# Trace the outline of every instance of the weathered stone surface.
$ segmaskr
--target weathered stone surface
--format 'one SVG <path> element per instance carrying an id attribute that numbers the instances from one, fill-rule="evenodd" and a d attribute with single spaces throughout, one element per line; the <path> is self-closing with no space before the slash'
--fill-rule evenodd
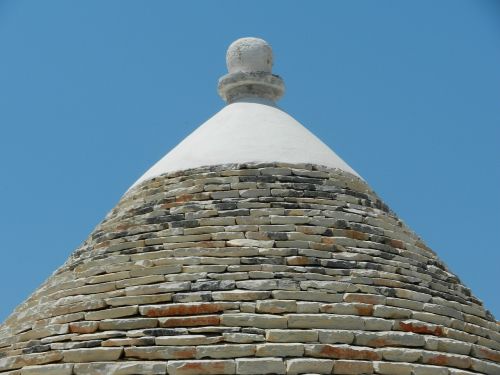
<path id="1" fill-rule="evenodd" d="M 473 375 L 477 373 L 475 373 L 463 370 L 453 369 L 450 368 L 449 371 L 450 375 Z"/>
<path id="2" fill-rule="evenodd" d="M 73 375 L 73 364 L 47 364 L 45 365 L 30 366 L 24 367 L 21 371 L 21 375 Z"/>
<path id="3" fill-rule="evenodd" d="M 269 298 L 271 293 L 267 291 L 259 291 L 237 290 L 232 291 L 214 292 L 212 294 L 212 298 L 217 301 L 249 301 Z"/>
<path id="4" fill-rule="evenodd" d="M 323 343 L 338 344 L 351 344 L 354 340 L 354 336 L 355 338 L 354 332 L 346 330 L 318 330 L 319 337 L 319 342 Z"/>
<path id="5" fill-rule="evenodd" d="M 263 241 L 247 239 L 233 239 L 235 240 L 231 240 L 227 241 L 227 245 L 229 246 L 246 247 L 260 247 L 264 248 L 273 247 L 274 241 Z"/>
<path id="6" fill-rule="evenodd" d="M 406 320 L 398 322 L 398 328 L 403 331 L 417 333 L 422 334 L 426 334 L 438 336 L 443 336 L 444 332 L 444 328 L 441 326 L 422 322 L 415 320 Z"/>
<path id="7" fill-rule="evenodd" d="M 290 280 L 279 280 L 272 279 L 268 280 L 250 280 L 238 281 L 236 284 L 238 288 L 252 290 L 274 290 L 278 289 L 289 290 L 294 290 L 298 289 L 296 283 Z M 282 263 L 279 260 L 278 263 Z"/>
<path id="8" fill-rule="evenodd" d="M 363 361 L 340 360 L 336 360 L 334 366 L 333 374 L 351 375 L 372 374 L 373 372 L 373 362 Z"/>
<path id="9" fill-rule="evenodd" d="M 423 347 L 425 344 L 425 340 L 423 336 L 417 334 L 401 332 L 364 332 L 360 333 L 356 333 L 355 338 L 355 343 L 358 345 L 374 347 L 379 347 L 394 346 Z"/>
<path id="10" fill-rule="evenodd" d="M 256 356 L 261 357 L 299 357 L 303 356 L 304 352 L 304 347 L 302 344 L 288 343 L 268 343 L 257 345 L 256 350 Z"/>
<path id="11" fill-rule="evenodd" d="M 472 345 L 472 351 L 471 353 L 473 357 L 489 360 L 493 362 L 499 362 L 500 364 L 500 351 L 495 350 L 484 347 L 477 345 Z M 469 354 L 467 350 L 463 350 L 462 354 Z"/>
<path id="12" fill-rule="evenodd" d="M 167 366 L 166 363 L 158 362 L 144 362 L 130 361 L 128 362 L 101 362 L 82 364 L 76 364 L 74 370 L 74 375 L 100 375 L 104 374 L 123 375 L 162 375 L 166 373 Z"/>
<path id="13" fill-rule="evenodd" d="M 133 318 L 129 319 L 109 319 L 101 320 L 98 327 L 101 331 L 114 330 L 129 330 L 143 328 L 153 328 L 158 326 L 158 320 L 151 318 Z"/>
<path id="14" fill-rule="evenodd" d="M 257 312 L 265 313 L 278 314 L 289 312 L 295 312 L 297 309 L 297 305 L 296 301 L 292 300 L 286 301 L 288 300 L 267 300 L 263 301 L 257 301 L 256 308 Z"/>
<path id="15" fill-rule="evenodd" d="M 421 360 L 423 351 L 421 350 L 402 348 L 384 348 L 376 351 L 381 354 L 384 360 L 392 361 L 397 362 L 406 362 L 411 363 L 416 362 Z"/>
<path id="16" fill-rule="evenodd" d="M 71 363 L 88 362 L 115 361 L 119 359 L 122 354 L 123 350 L 122 348 L 83 348 L 81 349 L 76 349 L 66 350 L 62 352 L 63 356 L 63 361 Z"/>
<path id="17" fill-rule="evenodd" d="M 124 353 L 126 358 L 135 358 L 143 360 L 157 360 L 180 359 L 186 359 L 195 358 L 196 350 L 194 346 L 183 346 L 163 347 L 151 346 L 149 347 L 132 347 L 124 349 Z"/>
<path id="18" fill-rule="evenodd" d="M 161 327 L 169 328 L 172 327 L 184 327 L 207 326 L 215 326 L 220 324 L 220 315 L 201 315 L 199 316 L 177 317 L 159 318 L 159 323 Z"/>
<path id="19" fill-rule="evenodd" d="M 78 322 L 70 323 L 69 326 L 69 332 L 74 333 L 91 333 L 95 332 L 99 328 L 99 324 L 98 322 L 90 321 L 86 321 L 82 322 Z"/>
<path id="20" fill-rule="evenodd" d="M 286 317 L 264 314 L 250 314 L 246 313 L 230 314 L 226 313 L 221 316 L 221 324 L 227 326 L 251 327 L 266 328 L 287 328 L 287 321 Z"/>
<path id="21" fill-rule="evenodd" d="M 435 366 L 420 365 L 413 365 L 412 375 L 449 375 L 448 368 Z"/>
<path id="22" fill-rule="evenodd" d="M 154 328 L 152 329 L 143 329 L 128 331 L 127 334 L 128 337 L 141 337 L 146 336 L 155 337 L 162 336 L 181 335 L 189 333 L 186 328 Z"/>
<path id="23" fill-rule="evenodd" d="M 410 364 L 404 363 L 377 362 L 374 362 L 373 365 L 374 369 L 377 374 L 386 375 L 412 375 L 412 367 Z"/>
<path id="24" fill-rule="evenodd" d="M 371 348 L 345 345 L 316 344 L 315 344 L 305 344 L 305 355 L 307 356 L 340 359 L 372 360 L 370 361 L 382 360 L 382 356 Z"/>
<path id="25" fill-rule="evenodd" d="M 176 303 L 198 302 L 207 302 L 212 300 L 212 292 L 204 291 L 199 292 L 181 293 L 176 293 L 173 297 L 172 301 Z"/>
<path id="26" fill-rule="evenodd" d="M 326 302 L 338 302 L 342 301 L 342 295 L 338 294 L 333 294 L 325 292 L 307 291 L 296 291 L 274 290 L 272 292 L 272 296 L 277 299 L 286 299 L 284 300 L 292 299 L 305 301 Z"/>
<path id="27" fill-rule="evenodd" d="M 161 336 L 155 338 L 155 344 L 158 345 L 171 346 L 194 345 L 202 345 L 213 344 L 221 341 L 223 339 L 220 337 L 210 337 L 202 335 L 182 335 L 178 336 Z"/>
<path id="28" fill-rule="evenodd" d="M 311 330 L 305 330 L 283 329 L 270 329 L 266 331 L 266 340 L 269 342 L 314 342 L 318 341 L 318 332 Z"/>
<path id="29" fill-rule="evenodd" d="M 106 304 L 113 306 L 140 305 L 143 304 L 149 304 L 167 302 L 172 300 L 172 294 L 168 293 L 166 294 L 147 295 L 133 296 L 129 296 L 109 298 L 105 299 Z"/>
<path id="30" fill-rule="evenodd" d="M 0 372 L 11 375 L 34 374 L 167 374 L 193 374 L 221 374 L 310 373 L 403 375 L 436 374 L 459 375 L 500 373 L 500 335 L 498 325 L 478 301 L 421 241 L 390 212 L 364 182 L 337 171 L 309 165 L 252 164 L 212 167 L 161 176 L 128 192 L 113 211 L 71 258 L 0 327 Z"/>
<path id="31" fill-rule="evenodd" d="M 388 320 L 380 318 L 377 318 L 367 317 L 363 319 L 365 331 L 391 331 L 392 327 L 393 327 L 394 323 L 392 320 Z"/>
<path id="32" fill-rule="evenodd" d="M 167 366 L 168 374 L 171 375 L 213 375 L 236 374 L 236 365 L 234 360 L 196 360 L 194 361 L 169 361 Z"/>
<path id="33" fill-rule="evenodd" d="M 431 295 L 424 293 L 414 292 L 416 291 L 406 289 L 396 288 L 394 289 L 395 293 L 395 296 L 399 298 L 406 299 L 423 302 L 428 302 L 432 297 Z"/>
<path id="34" fill-rule="evenodd" d="M 138 310 L 138 306 L 126 306 L 122 307 L 119 307 L 96 311 L 90 312 L 85 314 L 85 320 L 98 320 L 118 318 L 137 314 Z"/>
<path id="35" fill-rule="evenodd" d="M 0 371 L 5 371 L 18 369 L 25 366 L 46 364 L 60 361 L 64 356 L 58 351 L 52 351 L 47 353 L 41 353 L 22 355 L 17 355 L 0 358 Z"/>
<path id="36" fill-rule="evenodd" d="M 81 342 L 87 341 L 105 339 L 111 338 L 122 337 L 126 334 L 122 331 L 105 331 L 103 332 L 97 332 L 90 334 L 82 334 L 75 336 L 71 337 L 72 342 L 73 341 L 83 341 Z"/>
<path id="37" fill-rule="evenodd" d="M 32 329 L 26 332 L 21 333 L 17 336 L 19 341 L 27 341 L 41 338 L 53 335 L 57 335 L 64 334 L 68 333 L 69 329 L 69 324 L 53 324 L 55 325 L 44 326 L 46 327 Z"/>
<path id="38" fill-rule="evenodd" d="M 438 352 L 426 352 L 428 351 L 422 353 L 422 362 L 426 364 L 436 365 L 441 366 L 446 366 L 466 369 L 471 368 L 472 362 L 470 357 L 456 354 L 446 354 Z"/>
<path id="39" fill-rule="evenodd" d="M 292 314 L 287 316 L 288 320 L 288 326 L 291 328 L 318 328 L 341 329 L 345 329 L 362 330 L 364 327 L 364 323 L 361 318 L 354 316 L 341 316 L 325 314 Z"/>
<path id="40" fill-rule="evenodd" d="M 153 295 L 154 294 L 167 294 L 171 292 L 185 291 L 190 289 L 191 285 L 190 282 L 180 281 L 178 282 L 167 282 L 158 284 L 148 285 L 144 285 L 132 286 L 125 288 L 126 294 L 128 296 Z"/>
<path id="41" fill-rule="evenodd" d="M 321 359 L 303 358 L 297 358 L 293 359 L 288 359 L 286 362 L 286 374 L 290 375 L 294 375 L 310 373 L 319 374 L 331 374 L 333 369 L 334 361 L 332 360 Z"/>
<path id="42" fill-rule="evenodd" d="M 425 348 L 429 350 L 468 355 L 471 351 L 472 344 L 465 342 L 450 339 L 442 338 L 436 338 L 426 337 L 426 343 Z"/>
<path id="43" fill-rule="evenodd" d="M 496 375 L 496 374 L 500 373 L 500 364 L 497 364 L 487 361 L 475 359 L 472 359 L 472 363 L 471 370 L 489 375 Z"/>
<path id="44" fill-rule="evenodd" d="M 229 302 L 205 303 L 191 303 L 179 304 L 159 305 L 143 306 L 139 308 L 140 314 L 145 316 L 152 317 L 172 316 L 183 315 L 189 315 L 210 314 L 239 307 L 237 304 Z"/>
<path id="45" fill-rule="evenodd" d="M 371 316 L 373 313 L 373 305 L 369 304 L 357 303 L 335 303 L 333 304 L 325 304 L 320 307 L 320 311 L 326 313 L 330 313 L 344 315 L 352 315 Z"/>
<path id="46" fill-rule="evenodd" d="M 233 358 L 253 356 L 255 355 L 256 348 L 255 345 L 243 344 L 227 344 L 225 345 L 220 345 L 198 346 L 196 349 L 196 356 L 201 359 L 206 358 Z"/>
<path id="47" fill-rule="evenodd" d="M 101 342 L 102 347 L 113 347 L 134 346 L 148 346 L 155 345 L 155 341 L 154 337 L 133 337 L 129 338 L 112 338 Z"/>
<path id="48" fill-rule="evenodd" d="M 394 319 L 401 319 L 410 318 L 412 315 L 412 311 L 408 309 L 398 308 L 399 307 L 381 306 L 375 306 L 373 311 L 373 315 L 377 317 L 387 318 Z"/>
<path id="49" fill-rule="evenodd" d="M 276 358 L 242 358 L 236 360 L 236 373 L 243 375 L 252 375 L 259 374 L 263 375 L 272 374 L 285 374 L 286 372 L 285 364 L 282 359 Z"/>
<path id="50" fill-rule="evenodd" d="M 247 343 L 260 342 L 265 341 L 265 340 L 264 336 L 259 334 L 245 333 L 239 333 L 225 332 L 224 334 L 223 332 L 223 337 L 224 341 L 231 343 L 243 343 L 241 344 Z"/>

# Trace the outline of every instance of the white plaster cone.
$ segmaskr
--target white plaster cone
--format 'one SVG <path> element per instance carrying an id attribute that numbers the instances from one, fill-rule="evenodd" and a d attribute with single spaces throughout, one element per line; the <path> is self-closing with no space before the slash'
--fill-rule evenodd
<path id="1" fill-rule="evenodd" d="M 133 187 L 142 182 L 166 173 L 200 167 L 235 163 L 258 162 L 309 163 L 343 170 L 359 177 L 355 171 L 324 143 L 301 124 L 273 103 L 284 93 L 284 86 L 281 78 L 270 73 L 270 64 L 272 64 L 272 50 L 265 41 L 255 38 L 241 38 L 228 47 L 227 64 L 230 73 L 222 78 L 219 83 L 219 93 L 229 104 L 199 127 L 159 161 L 134 183 Z M 264 59 L 267 64 L 259 62 Z"/>

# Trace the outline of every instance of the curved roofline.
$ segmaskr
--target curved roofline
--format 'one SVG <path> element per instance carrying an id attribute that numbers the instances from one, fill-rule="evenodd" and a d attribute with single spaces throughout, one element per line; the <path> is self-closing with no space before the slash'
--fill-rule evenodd
<path id="1" fill-rule="evenodd" d="M 274 162 L 314 164 L 343 170 L 361 178 L 361 176 L 324 143 L 311 132 L 291 116 L 276 106 L 272 101 L 260 98 L 246 98 L 229 104 L 200 126 L 155 164 L 131 186 L 133 187 L 140 183 L 165 173 L 214 165 L 255 162 Z"/>

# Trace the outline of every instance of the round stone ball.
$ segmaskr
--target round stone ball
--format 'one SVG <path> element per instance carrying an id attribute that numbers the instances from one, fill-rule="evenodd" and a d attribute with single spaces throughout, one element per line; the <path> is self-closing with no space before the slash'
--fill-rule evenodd
<path id="1" fill-rule="evenodd" d="M 227 50 L 226 59 L 227 66 L 229 73 L 244 72 L 271 72 L 273 61 L 273 55 L 271 46 L 265 41 L 261 39 L 252 37 L 247 37 L 245 38 L 240 38 L 232 43 Z"/>

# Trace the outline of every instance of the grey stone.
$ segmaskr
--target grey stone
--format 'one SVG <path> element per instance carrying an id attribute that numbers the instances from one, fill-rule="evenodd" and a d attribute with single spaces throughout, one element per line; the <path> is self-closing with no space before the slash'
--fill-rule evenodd
<path id="1" fill-rule="evenodd" d="M 253 375 L 258 374 L 262 375 L 273 374 L 285 374 L 286 370 L 285 365 L 282 359 L 276 358 L 241 358 L 236 360 L 236 373 L 239 375 Z"/>

